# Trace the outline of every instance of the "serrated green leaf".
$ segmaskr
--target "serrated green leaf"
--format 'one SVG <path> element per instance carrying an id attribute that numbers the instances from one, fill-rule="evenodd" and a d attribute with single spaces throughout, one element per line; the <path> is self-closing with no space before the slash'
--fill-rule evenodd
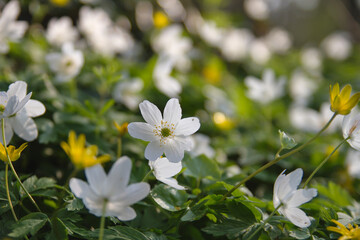
<path id="1" fill-rule="evenodd" d="M 200 156 L 193 158 L 185 158 L 183 162 L 186 169 L 184 173 L 184 175 L 188 176 L 192 176 L 198 179 L 209 177 L 213 177 L 215 179 L 220 179 L 221 175 L 221 172 L 216 162 L 215 161 L 210 159 L 204 155 L 200 155 Z"/>
<path id="2" fill-rule="evenodd" d="M 167 185 L 162 184 L 158 184 L 151 190 L 150 194 L 157 204 L 158 204 L 163 208 L 169 211 L 178 211 L 183 209 L 187 207 L 187 203 L 188 195 L 184 190 L 177 190 Z"/>
<path id="3" fill-rule="evenodd" d="M 204 201 L 202 201 L 189 209 L 181 218 L 181 221 L 189 221 L 189 222 L 197 220 L 203 217 L 207 212 L 208 208 L 205 204 L 208 201 L 206 200 Z"/>
<path id="4" fill-rule="evenodd" d="M 49 188 L 54 187 L 56 182 L 55 181 L 54 179 L 45 177 L 39 179 L 34 175 L 25 180 L 23 183 L 25 187 L 29 192 L 29 193 L 33 193 L 39 190 L 41 190 Z M 54 196 L 54 193 L 52 192 L 48 194 L 47 195 L 46 191 L 43 191 L 43 195 L 46 196 Z M 22 197 L 26 195 L 22 188 L 21 190 L 20 188 L 20 194 Z"/>
<path id="5" fill-rule="evenodd" d="M 34 235 L 44 226 L 48 219 L 47 215 L 42 213 L 36 212 L 38 213 L 31 213 L 24 217 L 16 223 L 11 226 L 12 231 L 8 236 L 17 238 L 22 237 L 23 237 L 28 234 Z"/>
<path id="6" fill-rule="evenodd" d="M 306 228 L 300 228 L 292 231 L 290 231 L 289 235 L 295 239 L 308 239 L 311 235 L 308 229 Z"/>
<path id="7" fill-rule="evenodd" d="M 297 144 L 294 139 L 290 137 L 284 132 L 280 130 L 279 129 L 279 134 L 280 138 L 281 146 L 283 149 L 290 149 L 296 146 Z"/>
<path id="8" fill-rule="evenodd" d="M 353 204 L 351 203 L 355 201 L 354 200 L 347 191 L 340 186 L 336 184 L 333 182 L 329 182 L 327 187 L 319 184 L 319 185 L 314 186 L 318 189 L 319 195 L 321 195 L 325 196 L 330 199 L 335 203 L 342 207 L 348 206 Z"/>
<path id="9" fill-rule="evenodd" d="M 147 237 L 141 232 L 135 229 L 130 227 L 120 226 L 114 226 L 116 227 L 109 227 L 117 233 L 115 236 L 122 240 L 151 240 Z"/>
<path id="10" fill-rule="evenodd" d="M 80 199 L 77 198 L 73 199 L 69 201 L 67 201 L 68 204 L 66 205 L 66 209 L 70 211 L 80 210 L 85 207 L 84 206 L 83 201 Z"/>

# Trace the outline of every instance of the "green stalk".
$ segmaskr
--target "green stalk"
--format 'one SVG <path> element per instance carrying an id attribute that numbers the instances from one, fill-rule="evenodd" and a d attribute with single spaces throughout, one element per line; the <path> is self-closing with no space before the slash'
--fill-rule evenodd
<path id="1" fill-rule="evenodd" d="M 251 235 L 248 239 L 249 240 L 250 240 L 265 226 L 265 224 L 269 222 L 271 218 L 277 211 L 282 205 L 282 203 L 277 207 L 275 208 L 273 212 L 269 215 L 267 219 L 261 223 L 261 224 Z"/>
<path id="2" fill-rule="evenodd" d="M 313 177 L 318 171 L 331 157 L 338 149 L 341 145 L 347 141 L 350 137 L 349 137 L 345 139 L 337 145 L 335 149 L 323 160 L 311 174 L 306 181 L 303 186 L 304 189 Z"/>
<path id="3" fill-rule="evenodd" d="M 5 135 L 5 123 L 4 119 L 1 119 L 2 131 L 2 133 L 3 143 L 8 160 L 8 164 L 9 164 L 12 171 L 17 180 L 21 187 L 24 191 L 26 194 L 30 199 L 35 206 L 38 211 L 41 212 L 40 208 L 38 206 L 35 201 L 25 187 L 21 181 L 15 170 L 11 161 L 10 156 L 8 152 L 6 140 Z"/>
<path id="4" fill-rule="evenodd" d="M 107 201 L 105 198 L 103 205 L 102 211 L 102 215 L 100 223 L 99 239 L 99 240 L 103 240 L 104 231 L 105 221 L 105 217 L 106 209 Z"/>
<path id="5" fill-rule="evenodd" d="M 280 156 L 277 156 L 271 161 L 261 167 L 247 177 L 241 181 L 224 195 L 222 199 L 219 201 L 222 201 L 226 199 L 226 197 L 230 196 L 230 194 L 242 185 L 259 173 L 273 165 L 283 159 L 292 155 L 297 152 L 298 152 L 314 141 L 317 137 L 319 137 L 321 133 L 325 131 L 337 115 L 335 112 L 331 118 L 321 130 L 313 137 L 303 144 L 296 148 Z"/>
<path id="6" fill-rule="evenodd" d="M 122 152 L 122 141 L 121 136 L 118 136 L 117 143 L 117 158 L 118 160 L 121 156 Z"/>
<path id="7" fill-rule="evenodd" d="M 153 171 L 152 168 L 145 176 L 142 180 L 141 182 L 146 182 L 149 177 Z"/>
<path id="8" fill-rule="evenodd" d="M 5 173 L 5 177 L 6 193 L 9 204 L 13 217 L 16 222 L 18 221 L 18 219 L 15 213 L 12 203 L 9 190 L 8 175 L 8 165 L 6 162 Z"/>

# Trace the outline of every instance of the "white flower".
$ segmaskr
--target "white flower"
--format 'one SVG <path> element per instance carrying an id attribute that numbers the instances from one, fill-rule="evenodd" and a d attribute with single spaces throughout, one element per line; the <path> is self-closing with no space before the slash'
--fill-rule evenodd
<path id="1" fill-rule="evenodd" d="M 192 145 L 189 136 L 197 131 L 200 127 L 199 119 L 195 117 L 190 117 L 182 119 L 181 120 L 182 112 L 178 99 L 172 98 L 167 103 L 164 110 L 164 114 L 163 118 L 159 109 L 152 103 L 146 100 L 140 103 L 139 107 L 142 115 L 146 122 L 147 123 L 137 122 L 128 124 L 128 131 L 131 136 L 146 141 L 150 141 L 145 150 L 145 158 L 151 161 L 154 161 L 164 153 L 170 162 L 178 162 L 182 160 L 184 156 L 184 151 L 191 151 Z"/>
<path id="2" fill-rule="evenodd" d="M 312 47 L 310 47 L 302 50 L 301 55 L 301 62 L 304 67 L 308 70 L 312 71 L 316 71 L 321 70 L 322 66 L 323 57 L 321 52 L 316 48 Z"/>
<path id="3" fill-rule="evenodd" d="M 263 0 L 245 0 L 244 3 L 244 8 L 247 14 L 252 18 L 256 20 L 265 20 L 269 18 L 270 12 L 269 5 L 268 7 L 267 1 Z"/>
<path id="4" fill-rule="evenodd" d="M 73 26 L 72 21 L 69 17 L 65 16 L 62 17 L 58 19 L 52 18 L 49 22 L 48 27 L 47 25 L 46 37 L 49 43 L 53 44 L 53 45 L 61 47 L 64 44 L 68 42 L 73 42 L 77 39 L 79 34 L 76 28 Z"/>
<path id="5" fill-rule="evenodd" d="M 178 190 L 185 190 L 185 187 L 179 185 L 176 179 L 172 178 L 174 176 L 180 172 L 182 168 L 182 164 L 181 161 L 176 163 L 172 162 L 170 162 L 167 158 L 163 157 L 161 157 L 154 161 L 149 161 L 149 165 L 153 172 L 156 179 Z"/>
<path id="6" fill-rule="evenodd" d="M 45 111 L 45 106 L 40 102 L 36 100 L 29 100 L 31 93 L 26 95 L 27 88 L 27 84 L 22 81 L 17 81 L 9 86 L 9 89 L 6 94 L 11 97 L 9 101 L 8 100 L 8 105 L 12 98 L 18 99 L 22 99 L 17 106 L 22 106 L 19 110 L 14 112 L 9 116 L 5 117 L 5 132 L 6 142 L 9 143 L 12 137 L 14 132 L 23 139 L 27 141 L 32 141 L 37 138 L 38 134 L 37 127 L 35 123 L 32 119 L 32 117 L 36 117 L 42 115 Z M 2 91 L 0 99 L 4 96 Z M 0 136 L 3 134 L 0 128 Z M 2 139 L 1 137 L 0 142 L 3 143 Z M 5 111 L 7 107 L 10 106 L 5 106 Z"/>
<path id="7" fill-rule="evenodd" d="M 353 109 L 349 115 L 344 116 L 342 126 L 342 130 L 344 139 L 350 138 L 346 141 L 350 144 L 350 146 L 359 151 L 360 151 L 360 114 L 358 110 L 357 109 Z"/>
<path id="8" fill-rule="evenodd" d="M 297 207 L 309 201 L 317 195 L 317 190 L 313 188 L 307 189 L 297 189 L 297 188 L 301 182 L 303 172 L 301 168 L 299 168 L 287 175 L 284 174 L 285 170 L 280 174 L 276 180 L 274 185 L 273 202 L 275 209 L 281 204 L 283 205 L 278 209 L 279 213 L 283 214 L 287 218 L 295 225 L 302 228 L 309 227 L 310 225 L 310 220 L 308 216 L 301 210 Z"/>
<path id="9" fill-rule="evenodd" d="M 213 148 L 210 145 L 210 137 L 207 137 L 209 136 L 202 134 L 198 133 L 191 136 L 191 139 L 193 147 L 190 152 L 189 152 L 191 156 L 195 157 L 200 155 L 203 154 L 209 158 L 213 158 L 215 156 L 215 152 Z"/>
<path id="10" fill-rule="evenodd" d="M 22 38 L 28 26 L 28 24 L 24 21 L 15 21 L 18 16 L 20 12 L 20 5 L 18 1 L 12 0 L 14 1 L 11 1 L 5 6 L 0 15 L 0 53 L 7 53 L 9 49 L 8 42 L 9 41 L 17 41 Z"/>
<path id="11" fill-rule="evenodd" d="M 175 78 L 170 75 L 172 71 L 174 66 L 174 62 L 169 58 L 165 56 L 160 56 L 155 66 L 153 71 L 153 75 L 154 83 L 158 90 L 163 93 L 169 97 L 178 97 L 182 90 L 182 86 L 181 85 Z"/>
<path id="12" fill-rule="evenodd" d="M 246 58 L 248 54 L 250 44 L 254 37 L 252 33 L 247 29 L 232 29 L 227 31 L 219 47 L 223 56 L 228 60 L 231 61 L 240 61 Z"/>
<path id="13" fill-rule="evenodd" d="M 265 40 L 260 38 L 259 39 L 255 39 L 251 41 L 249 49 L 249 55 L 252 61 L 259 65 L 263 65 L 267 63 L 271 57 L 272 56 L 272 52 L 271 51 L 265 42 Z"/>
<path id="14" fill-rule="evenodd" d="M 17 81 L 9 86 L 9 88 L 7 92 L 0 92 L 0 119 L 9 117 L 15 114 L 21 110 L 29 100 L 32 94 L 33 93 L 30 93 L 26 95 L 20 94 L 25 91 L 26 94 L 26 83 L 21 81 Z"/>
<path id="15" fill-rule="evenodd" d="M 220 47 L 221 44 L 223 39 L 224 34 L 224 30 L 216 26 L 216 23 L 212 21 L 204 21 L 199 27 L 198 31 L 201 38 L 211 46 L 216 47 Z"/>
<path id="16" fill-rule="evenodd" d="M 290 93 L 294 100 L 295 100 L 296 104 L 302 105 L 306 105 L 311 97 L 318 86 L 317 82 L 313 79 L 308 77 L 303 71 L 299 70 L 295 70 L 292 74 L 289 87 Z"/>
<path id="17" fill-rule="evenodd" d="M 160 31 L 160 34 L 155 37 L 151 40 L 152 47 L 154 51 L 161 55 L 165 56 L 167 58 L 172 61 L 177 70 L 183 72 L 187 72 L 191 66 L 191 62 L 188 56 L 189 51 L 192 49 L 192 41 L 188 38 L 182 36 L 183 28 L 178 25 L 172 25 Z"/>
<path id="18" fill-rule="evenodd" d="M 245 83 L 248 88 L 247 95 L 250 99 L 261 103 L 266 104 L 284 95 L 285 78 L 283 77 L 276 81 L 274 72 L 270 69 L 266 69 L 264 72 L 261 80 L 252 76 L 245 77 Z"/>
<path id="19" fill-rule="evenodd" d="M 115 101 L 123 103 L 125 106 L 132 110 L 135 110 L 138 106 L 138 105 L 141 101 L 140 91 L 143 89 L 143 81 L 139 78 L 133 78 L 127 81 L 121 82 L 120 82 L 116 85 L 113 92 L 113 96 L 115 100 Z"/>
<path id="20" fill-rule="evenodd" d="M 131 160 L 127 157 L 122 157 L 116 161 L 107 176 L 103 168 L 100 164 L 85 169 L 85 173 L 88 183 L 82 180 L 76 178 L 72 178 L 69 185 L 71 190 L 75 196 L 82 199 L 86 207 L 93 214 L 101 218 L 104 201 L 106 201 L 106 208 L 105 215 L 106 217 L 113 216 L 122 221 L 128 221 L 133 219 L 136 217 L 136 213 L 134 209 L 129 206 L 143 199 L 149 194 L 150 188 L 149 184 L 142 182 L 128 185 L 131 169 Z"/>
<path id="21" fill-rule="evenodd" d="M 351 149 L 350 148 L 347 154 L 346 159 L 347 170 L 352 177 L 356 178 L 360 178 L 360 151 L 356 151 Z"/>
<path id="22" fill-rule="evenodd" d="M 271 51 L 279 54 L 283 54 L 285 53 L 291 48 L 292 44 L 292 40 L 290 34 L 285 30 L 281 28 L 273 28 L 265 37 L 265 42 Z"/>
<path id="23" fill-rule="evenodd" d="M 73 78 L 78 75 L 84 63 L 84 58 L 82 52 L 79 50 L 75 50 L 72 43 L 68 42 L 62 46 L 62 53 L 51 53 L 46 56 L 50 69 L 57 74 L 56 77 L 58 82 L 68 82 Z"/>
<path id="24" fill-rule="evenodd" d="M 347 33 L 343 32 L 335 32 L 325 38 L 321 44 L 323 49 L 328 57 L 332 59 L 340 61 L 345 59 L 348 58 L 351 53 L 352 49 L 352 44 Z"/>

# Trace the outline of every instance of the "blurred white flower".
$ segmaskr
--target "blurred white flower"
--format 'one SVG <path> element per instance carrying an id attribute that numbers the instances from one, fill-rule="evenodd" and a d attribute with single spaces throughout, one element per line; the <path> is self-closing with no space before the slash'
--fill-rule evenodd
<path id="1" fill-rule="evenodd" d="M 89 212 L 99 217 L 102 216 L 103 205 L 106 204 L 105 211 L 105 216 L 108 217 L 113 216 L 122 221 L 128 221 L 133 219 L 136 217 L 136 213 L 134 209 L 129 206 L 145 198 L 149 194 L 150 188 L 149 184 L 142 182 L 128 185 L 131 169 L 131 160 L 125 156 L 115 161 L 107 176 L 103 168 L 100 164 L 85 169 L 85 173 L 88 183 L 82 180 L 73 177 L 70 181 L 69 187 L 76 197 L 82 199 L 85 205 L 89 210 Z"/>
<path id="2" fill-rule="evenodd" d="M 9 115 L 5 114 L 6 116 L 3 115 L 5 122 L 5 131 L 6 143 L 9 143 L 11 140 L 14 132 L 21 138 L 27 141 L 32 141 L 37 138 L 38 134 L 37 127 L 35 123 L 32 119 L 32 117 L 36 117 L 44 114 L 45 110 L 45 106 L 40 102 L 36 100 L 29 99 L 32 93 L 26 94 L 27 90 L 27 84 L 22 81 L 17 81 L 10 85 L 8 92 L 0 92 L 0 107 L 5 106 L 3 114 L 7 111 L 7 108 L 11 106 L 11 114 Z M 0 127 L 0 136 L 2 135 L 2 131 Z M 7 105 L 4 105 L 4 99 L 7 103 Z M 2 137 L 0 142 L 3 143 Z M 6 99 L 8 96 L 8 102 Z"/>
<path id="3" fill-rule="evenodd" d="M 56 78 L 58 82 L 67 82 L 74 78 L 74 77 L 78 75 L 84 63 L 84 58 L 82 52 L 79 50 L 75 50 L 72 43 L 68 42 L 62 46 L 62 53 L 51 53 L 45 56 L 50 68 L 53 72 L 57 74 Z"/>
<path id="4" fill-rule="evenodd" d="M 249 98 L 262 104 L 266 104 L 284 95 L 284 86 L 286 81 L 285 77 L 281 77 L 277 80 L 276 80 L 274 71 L 270 69 L 266 69 L 263 73 L 262 80 L 252 76 L 245 77 L 245 84 L 248 88 L 247 95 Z"/>
<path id="5" fill-rule="evenodd" d="M 228 60 L 231 61 L 240 61 L 246 58 L 248 55 L 250 44 L 254 37 L 252 33 L 247 29 L 229 29 L 231 30 L 227 30 L 225 34 L 219 47 L 223 56 Z"/>
<path id="6" fill-rule="evenodd" d="M 185 187 L 179 185 L 176 179 L 172 178 L 174 176 L 180 172 L 182 168 L 182 164 L 181 161 L 176 163 L 172 162 L 170 162 L 167 158 L 163 157 L 161 157 L 153 161 L 149 161 L 149 165 L 150 167 L 153 171 L 153 173 L 157 180 L 158 180 L 178 190 L 185 190 Z"/>
<path id="7" fill-rule="evenodd" d="M 7 3 L 7 5 L 3 9 L 0 15 L 0 53 L 7 53 L 9 50 L 8 42 L 11 41 L 16 42 L 22 38 L 28 26 L 28 24 L 24 21 L 16 21 L 17 18 L 20 12 L 20 5 L 18 1 L 14 0 Z"/>
<path id="8" fill-rule="evenodd" d="M 350 146 L 359 151 L 360 151 L 360 113 L 355 107 L 348 115 L 344 116 L 342 126 L 342 130 L 344 139 L 349 138 L 347 141 L 350 145 Z"/>
<path id="9" fill-rule="evenodd" d="M 164 153 L 170 162 L 178 162 L 182 160 L 184 156 L 184 151 L 190 151 L 192 148 L 192 143 L 189 136 L 196 132 L 200 127 L 199 119 L 195 117 L 190 117 L 182 119 L 181 120 L 182 112 L 178 99 L 172 98 L 167 103 L 164 110 L 164 114 L 163 118 L 159 109 L 153 104 L 147 100 L 140 103 L 139 107 L 142 115 L 146 123 L 140 122 L 136 122 L 128 124 L 128 131 L 131 136 L 146 141 L 150 141 L 145 150 L 145 158 L 151 161 L 154 161 Z"/>
<path id="10" fill-rule="evenodd" d="M 46 37 L 49 43 L 59 47 L 68 42 L 75 42 L 77 39 L 79 34 L 77 30 L 73 25 L 71 18 L 67 17 L 68 16 L 64 16 L 58 19 L 52 18 L 49 22 L 48 27 L 47 25 Z"/>
<path id="11" fill-rule="evenodd" d="M 138 26 L 140 30 L 145 31 L 149 30 L 153 25 L 153 7 L 151 3 L 146 1 L 138 1 L 135 8 L 135 18 L 137 25 Z"/>
<path id="12" fill-rule="evenodd" d="M 158 4 L 164 9 L 166 13 L 172 20 L 177 21 L 182 21 L 186 17 L 186 13 L 185 9 L 182 4 L 181 1 L 177 0 L 157 0 Z"/>
<path id="13" fill-rule="evenodd" d="M 114 25 L 114 24 L 108 15 L 103 9 L 99 8 L 92 9 L 89 7 L 85 6 L 80 9 L 79 16 L 79 27 L 80 31 L 84 34 L 89 44 L 93 49 L 96 52 L 103 55 L 111 56 L 117 53 L 125 53 L 130 51 L 134 46 L 134 41 L 131 35 L 124 29 L 119 26 Z"/>
<path id="14" fill-rule="evenodd" d="M 123 104 L 127 107 L 132 110 L 135 110 L 138 106 L 142 99 L 140 95 L 140 91 L 142 90 L 144 85 L 142 80 L 139 78 L 133 78 L 128 80 L 117 83 L 113 91 L 113 96 L 115 100 L 115 101 L 119 102 Z"/>
<path id="15" fill-rule="evenodd" d="M 270 12 L 269 6 L 265 0 L 245 0 L 244 3 L 244 9 L 248 15 L 252 18 L 256 20 L 265 20 L 269 18 Z"/>
<path id="16" fill-rule="evenodd" d="M 192 49 L 192 42 L 190 38 L 182 37 L 183 29 L 180 25 L 171 25 L 161 31 L 158 35 L 151 39 L 151 43 L 153 50 L 160 55 L 164 56 L 174 63 L 175 68 L 182 72 L 187 72 L 191 66 L 191 62 L 188 55 L 190 50 Z"/>
<path id="17" fill-rule="evenodd" d="M 169 97 L 178 97 L 182 90 L 182 87 L 180 83 L 175 78 L 171 76 L 171 72 L 172 72 L 174 66 L 174 62 L 170 59 L 169 58 L 164 56 L 160 56 L 155 66 L 153 71 L 153 75 L 154 83 L 158 90 L 163 93 Z"/>
<path id="18" fill-rule="evenodd" d="M 285 30 L 281 28 L 273 28 L 265 37 L 265 42 L 271 52 L 282 54 L 286 53 L 291 47 L 292 45 L 292 40 L 290 34 Z"/>
<path id="19" fill-rule="evenodd" d="M 198 28 L 198 32 L 201 38 L 207 43 L 211 46 L 216 47 L 220 47 L 224 34 L 224 30 L 220 28 L 217 27 L 215 22 L 209 21 L 203 21 L 202 24 L 200 24 Z"/>
<path id="20" fill-rule="evenodd" d="M 295 225 L 299 227 L 304 228 L 309 227 L 311 223 L 309 217 L 301 210 L 297 207 L 309 201 L 317 195 L 317 190 L 313 188 L 307 189 L 297 189 L 302 180 L 303 170 L 299 168 L 287 175 L 284 174 L 285 170 L 280 174 L 276 180 L 274 185 L 273 202 L 275 209 L 281 204 L 283 205 L 277 210 L 287 218 Z"/>
<path id="21" fill-rule="evenodd" d="M 200 155 L 203 154 L 209 158 L 213 158 L 215 156 L 215 152 L 213 148 L 210 145 L 210 137 L 206 135 L 198 133 L 191 136 L 190 137 L 193 147 L 189 153 L 191 156 L 195 157 Z"/>
<path id="22" fill-rule="evenodd" d="M 312 47 L 310 47 L 303 49 L 301 52 L 301 62 L 304 67 L 309 71 L 317 71 L 321 70 L 322 66 L 323 57 L 321 52 L 316 48 Z"/>
<path id="23" fill-rule="evenodd" d="M 348 34 L 344 32 L 335 32 L 326 37 L 322 42 L 321 45 L 325 53 L 329 58 L 340 61 L 345 59 L 348 58 L 351 53 L 352 49 L 352 44 L 351 42 Z"/>
<path id="24" fill-rule="evenodd" d="M 346 160 L 347 170 L 350 175 L 355 178 L 360 178 L 360 151 L 356 151 L 352 149 L 349 149 L 347 154 L 346 156 Z"/>
<path id="25" fill-rule="evenodd" d="M 249 55 L 252 61 L 259 65 L 263 65 L 267 63 L 270 59 L 272 55 L 272 53 L 271 51 L 265 42 L 265 40 L 263 39 L 253 39 L 255 40 L 251 41 L 249 51 Z"/>
<path id="26" fill-rule="evenodd" d="M 309 78 L 304 72 L 300 70 L 297 70 L 292 73 L 289 86 L 290 93 L 295 102 L 295 104 L 303 106 L 307 105 L 308 102 L 311 97 L 316 89 L 317 89 L 317 82 L 313 79 Z"/>
<path id="27" fill-rule="evenodd" d="M 206 110 L 213 112 L 222 112 L 229 116 L 233 116 L 235 111 L 235 107 L 233 103 L 229 98 L 228 94 L 224 91 L 218 88 L 211 85 L 206 85 L 203 89 L 203 94 L 205 95 L 207 99 L 205 103 Z"/>

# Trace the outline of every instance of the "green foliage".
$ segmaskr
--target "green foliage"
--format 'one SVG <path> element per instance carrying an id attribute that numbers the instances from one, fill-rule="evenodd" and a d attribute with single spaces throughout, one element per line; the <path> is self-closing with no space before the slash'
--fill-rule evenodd
<path id="1" fill-rule="evenodd" d="M 22 218 L 16 223 L 12 225 L 12 232 L 8 236 L 17 238 L 26 236 L 28 234 L 34 235 L 45 225 L 48 220 L 48 218 L 46 214 L 40 213 L 31 213 Z"/>
<path id="2" fill-rule="evenodd" d="M 163 184 L 159 184 L 152 189 L 150 194 L 154 201 L 161 207 L 169 211 L 179 211 L 187 207 L 188 194 L 185 191 L 181 190 L 177 190 L 168 186 Z"/>

